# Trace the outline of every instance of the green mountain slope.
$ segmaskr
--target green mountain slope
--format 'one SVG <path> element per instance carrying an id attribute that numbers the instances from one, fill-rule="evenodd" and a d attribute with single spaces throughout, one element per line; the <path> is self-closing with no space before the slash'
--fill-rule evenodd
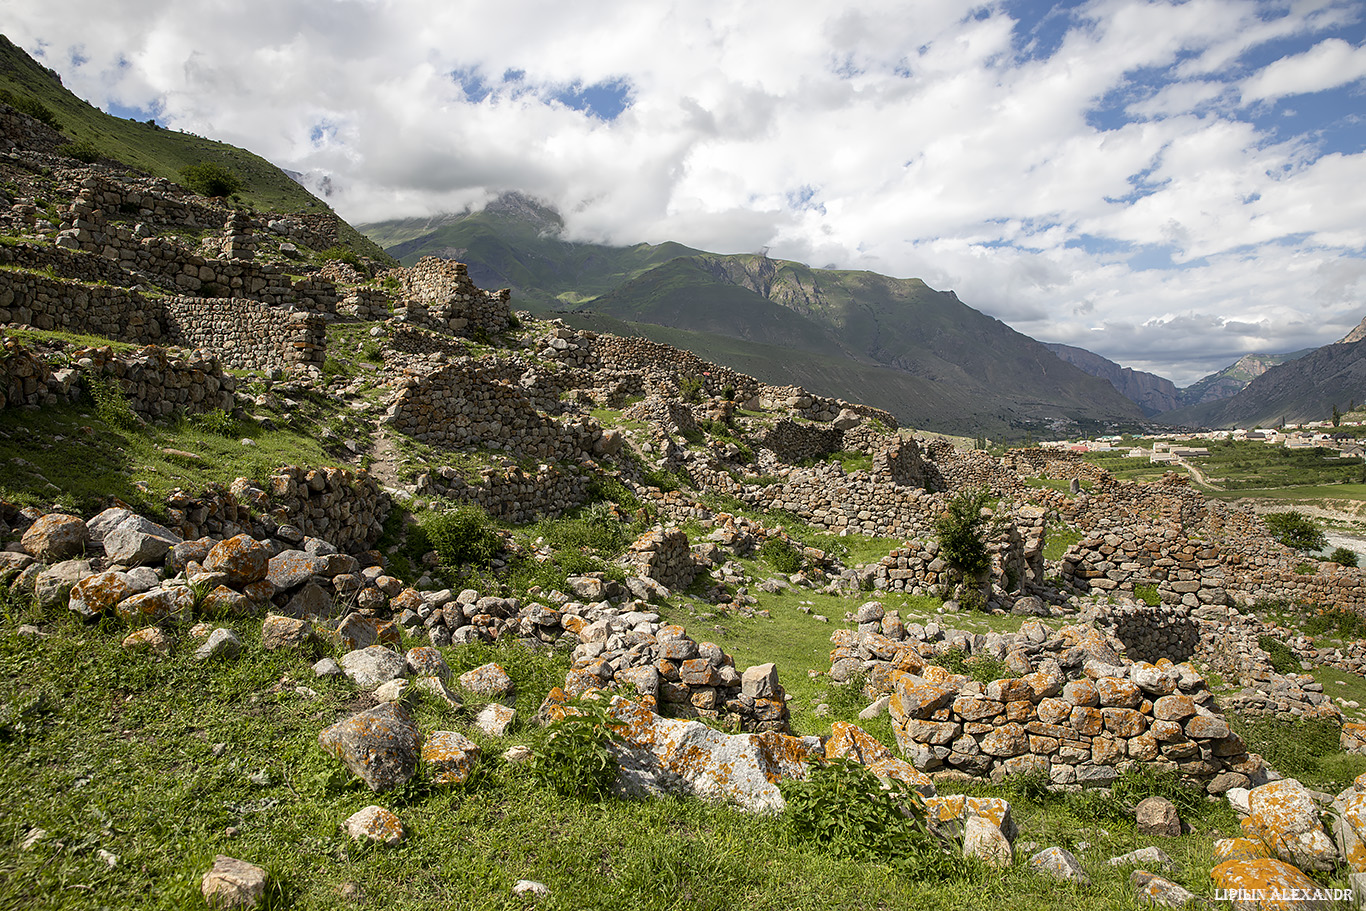
<path id="1" fill-rule="evenodd" d="M 239 196 L 241 203 L 260 210 L 287 213 L 327 212 L 330 208 L 269 161 L 243 149 L 190 134 L 165 129 L 151 124 L 111 116 L 72 94 L 62 84 L 58 76 L 29 57 L 27 53 L 0 34 L 0 89 L 17 99 L 32 99 L 54 114 L 59 130 L 74 142 L 87 141 L 93 144 L 102 158 L 113 160 L 150 175 L 178 182 L 182 168 L 201 162 L 214 162 L 228 168 L 244 181 Z M 357 252 L 378 258 L 386 258 L 381 249 L 342 220 L 339 227 L 344 244 Z"/>
<path id="2" fill-rule="evenodd" d="M 1016 427 L 1063 416 L 1075 420 L 1142 420 L 1141 410 L 1108 383 L 1058 359 L 1041 344 L 960 302 L 952 292 L 936 292 L 917 279 L 896 279 L 870 272 L 822 270 L 756 255 L 701 254 L 663 265 L 583 306 L 618 318 L 722 335 L 762 344 L 788 347 L 896 370 L 925 382 L 915 384 L 916 392 L 963 404 L 963 394 L 979 401 L 973 413 L 998 413 L 1014 419 Z M 947 409 L 935 401 L 895 413 L 916 424 L 928 414 L 943 415 Z M 860 398 L 856 389 L 835 393 L 850 398 Z"/>
<path id="3" fill-rule="evenodd" d="M 1243 390 L 1229 398 L 1181 409 L 1161 415 L 1159 419 L 1165 423 L 1223 428 L 1232 427 L 1274 426 L 1284 421 L 1293 423 L 1326 419 L 1335 405 L 1345 410 L 1350 402 L 1366 399 L 1366 341 L 1350 343 L 1336 343 L 1321 347 L 1287 362 L 1273 366 L 1251 380 Z"/>
<path id="4" fill-rule="evenodd" d="M 480 287 L 513 289 L 517 305 L 541 312 L 573 306 L 598 296 L 656 266 L 697 251 L 677 243 L 623 247 L 567 242 L 560 238 L 563 222 L 555 211 L 517 193 L 507 193 L 478 212 L 359 225 L 359 230 L 407 266 L 428 255 L 466 261 L 472 278 Z"/>
<path id="5" fill-rule="evenodd" d="M 616 331 L 666 340 L 644 327 L 652 324 L 689 335 L 673 343 L 771 382 L 797 383 L 819 393 L 881 405 L 909 424 L 952 431 L 1021 437 L 1069 422 L 1136 424 L 1144 419 L 1141 410 L 1107 383 L 1059 359 L 1038 342 L 963 304 L 952 292 L 938 292 L 916 279 L 896 279 L 870 272 L 826 270 L 756 254 L 720 255 L 671 244 L 613 247 L 564 241 L 562 220 L 555 211 L 516 193 L 503 196 L 478 213 L 360 225 L 361 230 L 406 264 L 428 254 L 463 260 L 477 284 L 513 288 L 516 304 L 537 312 L 592 311 L 588 321 L 604 317 L 624 321 Z"/>

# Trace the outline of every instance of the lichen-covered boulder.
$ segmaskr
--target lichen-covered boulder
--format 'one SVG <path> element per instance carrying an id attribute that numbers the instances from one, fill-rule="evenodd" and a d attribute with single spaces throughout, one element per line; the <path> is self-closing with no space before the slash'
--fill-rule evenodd
<path id="1" fill-rule="evenodd" d="M 925 797 L 932 797 L 937 793 L 932 779 L 915 768 L 913 764 L 894 756 L 888 748 L 875 738 L 858 727 L 846 722 L 837 721 L 832 724 L 832 732 L 825 745 L 825 758 L 830 759 L 840 758 L 853 760 L 865 766 L 881 780 L 895 780 L 905 783 Z"/>
<path id="2" fill-rule="evenodd" d="M 120 601 L 115 607 L 116 614 L 123 621 L 133 623 L 166 620 L 184 621 L 189 619 L 193 612 L 195 598 L 193 593 L 189 588 L 180 586 L 160 588 L 131 596 Z"/>
<path id="3" fill-rule="evenodd" d="M 1309 792 L 1301 783 L 1292 778 L 1266 784 L 1252 790 L 1249 795 L 1250 815 L 1241 822 L 1245 835 L 1263 842 L 1274 856 L 1303 870 L 1330 871 L 1337 860 L 1336 847 L 1322 827 L 1317 806 Z"/>
<path id="4" fill-rule="evenodd" d="M 378 792 L 405 784 L 415 774 L 421 743 L 421 734 L 410 714 L 396 703 L 384 703 L 371 709 L 360 712 L 323 730 L 319 735 L 319 743 L 325 752 L 339 759 L 374 791 Z"/>
<path id="5" fill-rule="evenodd" d="M 286 591 L 306 582 L 315 575 L 321 575 L 326 567 L 326 557 L 318 557 L 301 550 L 286 550 L 270 558 L 265 578 L 273 584 L 278 591 Z"/>
<path id="6" fill-rule="evenodd" d="M 513 690 L 513 681 L 497 663 L 488 663 L 459 676 L 459 683 L 465 690 L 473 695 L 489 698 L 498 698 L 510 694 Z"/>
<path id="7" fill-rule="evenodd" d="M 804 778 L 811 760 L 822 753 L 819 738 L 797 737 L 771 732 L 728 735 L 697 722 L 662 718 L 639 704 L 613 696 L 608 712 L 617 723 L 620 741 L 608 744 L 622 769 L 621 788 L 628 793 L 651 794 L 676 791 L 711 800 L 733 803 L 750 812 L 779 813 L 787 806 L 776 784 L 786 778 Z"/>
<path id="8" fill-rule="evenodd" d="M 963 854 L 967 857 L 976 857 L 991 866 L 1000 868 L 1009 866 L 1014 858 L 1011 844 L 997 826 L 982 817 L 974 816 L 967 819 L 963 839 Z"/>
<path id="9" fill-rule="evenodd" d="M 311 623 L 306 620 L 275 615 L 268 615 L 263 622 L 262 633 L 262 647 L 267 650 L 275 650 L 285 648 L 309 648 L 317 643 L 317 635 Z"/>
<path id="10" fill-rule="evenodd" d="M 353 840 L 376 842 L 395 847 L 403 840 L 405 833 L 400 820 L 394 813 L 382 807 L 372 805 L 362 809 L 346 819 L 341 826 Z"/>
<path id="11" fill-rule="evenodd" d="M 81 554 L 89 541 L 89 531 L 85 522 L 78 517 L 60 513 L 50 513 L 35 520 L 22 536 L 21 543 L 25 551 L 39 561 L 48 562 L 61 561 Z"/>
<path id="12" fill-rule="evenodd" d="M 1009 802 L 1002 798 L 977 797 L 958 794 L 927 797 L 924 802 L 928 825 L 936 832 L 954 837 L 960 836 L 965 830 L 967 820 L 976 817 L 982 818 L 1000 829 L 1008 840 L 1013 841 L 1017 834 L 1017 826 L 1013 819 Z"/>
<path id="13" fill-rule="evenodd" d="M 451 675 L 451 670 L 438 649 L 428 646 L 418 646 L 408 650 L 404 657 L 410 676 L 421 677 L 432 676 L 439 677 L 444 681 L 448 681 Z"/>
<path id="14" fill-rule="evenodd" d="M 475 725 L 488 736 L 501 737 L 505 735 L 508 729 L 516 717 L 516 710 L 498 703 L 491 703 L 481 710 L 475 719 Z"/>
<path id="15" fill-rule="evenodd" d="M 1217 890 L 1228 897 L 1234 911 L 1314 911 L 1336 907 L 1330 890 L 1326 890 L 1291 864 L 1275 858 L 1227 860 L 1214 867 L 1210 874 Z"/>
<path id="16" fill-rule="evenodd" d="M 422 746 L 421 757 L 422 763 L 434 770 L 433 781 L 439 784 L 460 784 L 467 780 L 481 754 L 481 748 L 470 739 L 457 732 L 436 731 L 426 738 Z"/>
<path id="17" fill-rule="evenodd" d="M 1341 855 L 1354 873 L 1366 872 L 1366 791 L 1359 786 L 1365 784 L 1366 775 L 1362 775 L 1355 784 L 1337 795 L 1333 804 L 1332 823 L 1333 835 Z"/>
<path id="18" fill-rule="evenodd" d="M 92 620 L 113 609 L 121 601 L 136 593 L 136 588 L 124 572 L 104 572 L 87 576 L 72 586 L 68 601 L 70 609 L 86 620 Z"/>
<path id="19" fill-rule="evenodd" d="M 404 676 L 407 670 L 406 663 L 402 656 L 383 646 L 371 646 L 364 649 L 353 650 L 342 657 L 340 663 L 346 675 L 359 686 L 365 689 L 373 689 L 393 679 Z"/>
<path id="20" fill-rule="evenodd" d="M 1187 889 L 1160 876 L 1144 870 L 1134 870 L 1130 876 L 1130 883 L 1135 891 L 1135 900 L 1140 906 L 1174 908 L 1183 908 L 1196 902 L 1196 896 Z"/>
<path id="21" fill-rule="evenodd" d="M 169 636 L 160 627 L 152 626 L 134 632 L 125 637 L 121 644 L 124 649 L 130 651 L 150 651 L 164 657 L 170 654 L 172 644 Z"/>
<path id="22" fill-rule="evenodd" d="M 1091 880 L 1079 861 L 1070 851 L 1060 847 L 1050 847 L 1037 853 L 1030 858 L 1030 865 L 1039 872 L 1065 882 L 1072 882 L 1082 885 L 1089 885 Z"/>
<path id="23" fill-rule="evenodd" d="M 245 534 L 241 534 L 215 544 L 205 558 L 203 566 L 208 571 L 225 573 L 227 584 L 239 588 L 265 578 L 269 562 L 269 550 L 266 545 Z"/>

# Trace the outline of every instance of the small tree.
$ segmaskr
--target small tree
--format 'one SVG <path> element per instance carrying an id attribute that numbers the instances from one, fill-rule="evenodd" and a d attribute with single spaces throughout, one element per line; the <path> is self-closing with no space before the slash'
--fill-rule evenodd
<path id="1" fill-rule="evenodd" d="M 183 185 L 198 195 L 209 197 L 226 197 L 238 192 L 243 186 L 241 179 L 230 169 L 218 163 L 205 161 L 188 166 L 181 171 L 181 178 Z"/>
<path id="2" fill-rule="evenodd" d="M 1332 404 L 1331 421 L 1333 426 L 1336 427 L 1340 426 L 1341 418 L 1342 416 L 1336 404 Z"/>
<path id="3" fill-rule="evenodd" d="M 976 577 L 990 566 L 990 558 L 985 539 L 985 533 L 991 523 L 990 516 L 983 514 L 992 495 L 987 488 L 965 488 L 949 499 L 945 512 L 936 520 L 934 528 L 939 539 L 941 555 L 950 568 L 966 577 Z"/>
<path id="4" fill-rule="evenodd" d="M 1317 551 L 1327 546 L 1327 541 L 1323 531 L 1307 516 L 1296 511 L 1285 511 L 1265 514 L 1262 518 L 1271 536 L 1284 545 L 1305 552 Z"/>
<path id="5" fill-rule="evenodd" d="M 1330 555 L 1329 560 L 1340 565 L 1348 567 L 1358 567 L 1358 555 L 1354 552 L 1344 547 L 1338 547 Z"/>

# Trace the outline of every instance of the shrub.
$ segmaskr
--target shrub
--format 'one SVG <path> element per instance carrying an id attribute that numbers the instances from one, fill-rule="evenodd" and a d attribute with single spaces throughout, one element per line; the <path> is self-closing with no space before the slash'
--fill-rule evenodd
<path id="1" fill-rule="evenodd" d="M 991 519 L 982 514 L 991 496 L 987 488 L 966 488 L 950 498 L 945 511 L 936 521 L 934 527 L 939 538 L 940 554 L 951 568 L 965 576 L 977 576 L 990 566 L 990 557 L 984 537 Z"/>
<path id="2" fill-rule="evenodd" d="M 365 271 L 364 263 L 354 251 L 341 246 L 334 246 L 320 252 L 319 257 L 325 261 L 336 261 L 345 263 L 360 271 Z"/>
<path id="3" fill-rule="evenodd" d="M 949 852 L 927 829 L 922 799 L 904 783 L 894 780 L 884 784 L 862 764 L 838 759 L 812 764 L 806 780 L 785 780 L 778 784 L 787 804 L 784 816 L 789 833 L 798 840 L 814 844 L 837 859 L 891 863 L 915 879 L 932 880 L 955 879 L 968 873 L 973 866 L 955 852 Z"/>
<path id="4" fill-rule="evenodd" d="M 100 150 L 88 139 L 84 139 L 71 143 L 67 143 L 59 148 L 58 152 L 70 158 L 86 163 L 95 163 L 101 156 Z"/>
<path id="5" fill-rule="evenodd" d="M 680 375 L 678 381 L 680 396 L 684 402 L 695 404 L 701 401 L 701 394 L 703 386 L 703 381 L 701 377 Z"/>
<path id="6" fill-rule="evenodd" d="M 54 112 L 41 102 L 34 98 L 27 96 L 17 97 L 6 91 L 0 91 L 0 100 L 8 104 L 16 110 L 33 118 L 55 129 L 60 129 L 60 124 Z"/>
<path id="7" fill-rule="evenodd" d="M 199 162 L 181 169 L 181 181 L 184 186 L 199 195 L 209 197 L 226 197 L 238 192 L 243 186 L 241 179 L 231 170 L 225 166 L 215 162 Z"/>
<path id="8" fill-rule="evenodd" d="M 771 563 L 776 571 L 785 574 L 797 573 L 802 567 L 804 560 L 801 550 L 788 540 L 776 537 L 769 537 L 759 549 L 759 556 Z"/>
<path id="9" fill-rule="evenodd" d="M 578 714 L 570 714 L 547 726 L 534 748 L 530 768 L 534 777 L 563 796 L 599 799 L 609 795 L 618 773 L 618 766 L 606 744 L 619 738 L 618 730 L 623 726 L 609 715 L 604 701 L 580 700 L 570 706 Z"/>
<path id="10" fill-rule="evenodd" d="M 500 540 L 488 515 L 476 505 L 467 503 L 447 511 L 431 516 L 423 524 L 423 529 L 432 547 L 437 553 L 443 566 L 454 567 L 469 564 L 477 566 L 487 566 L 499 549 Z"/>
<path id="11" fill-rule="evenodd" d="M 1303 631 L 1309 635 L 1317 635 L 1331 633 L 1340 637 L 1355 639 L 1366 638 L 1366 619 L 1353 611 L 1343 608 L 1334 607 L 1324 610 L 1306 618 L 1302 624 Z"/>
<path id="12" fill-rule="evenodd" d="M 143 424 L 132 409 L 117 380 L 112 378 L 86 375 L 84 381 L 88 392 L 95 406 L 96 415 L 108 426 L 126 430 L 136 430 Z"/>
<path id="13" fill-rule="evenodd" d="M 188 420 L 191 425 L 197 429 L 231 439 L 239 437 L 240 426 L 238 421 L 225 411 L 218 409 L 189 416 Z"/>
<path id="14" fill-rule="evenodd" d="M 1296 511 L 1285 511 L 1265 514 L 1262 518 L 1271 536 L 1281 543 L 1294 549 L 1307 552 L 1323 549 L 1327 543 L 1325 535 L 1309 517 Z"/>
<path id="15" fill-rule="evenodd" d="M 1261 635 L 1258 640 L 1259 647 L 1266 652 L 1274 670 L 1281 674 L 1299 673 L 1301 669 L 1300 663 L 1289 646 L 1279 639 L 1270 635 Z"/>
<path id="16" fill-rule="evenodd" d="M 1330 555 L 1328 559 L 1332 562 L 1348 567 L 1358 567 L 1358 555 L 1354 552 L 1344 547 L 1337 547 Z"/>
<path id="17" fill-rule="evenodd" d="M 1137 599 L 1150 606 L 1159 606 L 1161 602 L 1160 595 L 1157 586 L 1153 584 L 1138 584 L 1134 586 L 1134 595 Z"/>
<path id="18" fill-rule="evenodd" d="M 952 648 L 936 655 L 930 662 L 944 668 L 952 673 L 965 675 L 978 682 L 985 684 L 996 680 L 1020 676 L 1009 669 L 1003 661 L 983 655 L 971 656 L 966 655 L 960 649 Z"/>

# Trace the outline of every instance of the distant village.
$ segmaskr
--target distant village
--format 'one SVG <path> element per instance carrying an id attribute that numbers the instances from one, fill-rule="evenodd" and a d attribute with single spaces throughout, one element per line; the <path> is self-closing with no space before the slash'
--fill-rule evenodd
<path id="1" fill-rule="evenodd" d="M 1082 453 L 1095 452 L 1123 454 L 1130 458 L 1147 458 L 1151 463 L 1173 462 L 1209 455 L 1209 448 L 1198 445 L 1198 441 L 1239 441 L 1260 442 L 1292 449 L 1322 448 L 1336 451 L 1339 458 L 1361 458 L 1366 456 L 1366 423 L 1342 421 L 1339 426 L 1324 421 L 1269 429 L 1239 429 L 1184 433 L 1108 436 L 1085 441 L 1053 441 L 1040 443 L 1041 448 Z"/>

